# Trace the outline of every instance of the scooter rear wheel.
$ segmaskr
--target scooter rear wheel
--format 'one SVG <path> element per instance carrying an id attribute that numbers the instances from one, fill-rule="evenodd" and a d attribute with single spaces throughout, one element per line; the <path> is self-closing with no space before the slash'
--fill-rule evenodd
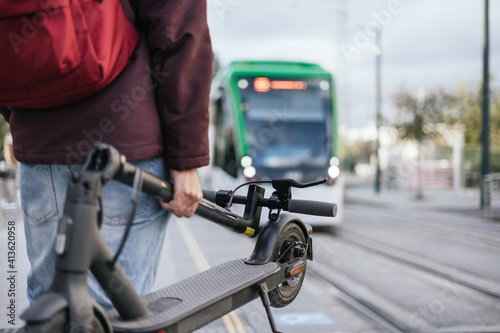
<path id="1" fill-rule="evenodd" d="M 305 269 L 303 271 L 282 283 L 268 293 L 271 306 L 277 308 L 285 307 L 295 299 L 299 292 L 305 277 Z M 272 261 L 277 261 L 290 246 L 293 243 L 297 241 L 305 243 L 305 237 L 303 231 L 297 224 L 292 222 L 285 225 L 280 235 L 273 251 Z"/>

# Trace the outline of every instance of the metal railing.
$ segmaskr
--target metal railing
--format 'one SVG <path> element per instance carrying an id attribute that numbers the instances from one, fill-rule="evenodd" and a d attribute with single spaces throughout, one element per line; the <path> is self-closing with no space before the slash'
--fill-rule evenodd
<path id="1" fill-rule="evenodd" d="M 493 218 L 494 216 L 494 210 L 493 203 L 497 201 L 500 196 L 500 172 L 495 174 L 489 174 L 485 175 L 484 180 L 483 192 L 484 198 L 483 213 L 484 217 Z"/>

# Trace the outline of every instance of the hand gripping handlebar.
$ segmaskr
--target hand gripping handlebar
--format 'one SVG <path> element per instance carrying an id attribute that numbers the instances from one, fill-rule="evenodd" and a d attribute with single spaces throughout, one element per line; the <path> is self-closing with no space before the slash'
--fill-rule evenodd
<path id="1" fill-rule="evenodd" d="M 243 196 L 233 195 L 233 191 L 204 191 L 205 198 L 199 204 L 196 214 L 211 221 L 219 224 L 239 233 L 252 237 L 257 234 L 260 216 L 260 207 L 289 211 L 297 213 L 332 217 L 336 216 L 337 204 L 315 201 L 291 199 L 290 187 L 307 187 L 324 182 L 325 180 L 303 184 L 290 179 L 278 179 L 271 182 L 276 191 L 269 199 L 263 198 L 264 188 L 251 184 L 254 189 L 252 196 Z M 127 162 L 124 156 L 115 149 L 109 145 L 96 143 L 83 169 L 87 172 L 95 173 L 102 178 L 103 183 L 115 179 L 133 187 L 135 174 L 138 169 L 133 165 Z M 142 176 L 142 192 L 155 196 L 160 199 L 166 201 L 171 200 L 173 193 L 173 184 L 141 170 Z M 243 204 L 247 208 L 243 217 L 224 209 L 229 202 Z"/>
<path id="2" fill-rule="evenodd" d="M 280 200 L 279 198 L 271 199 L 262 198 L 257 201 L 257 205 L 260 206 L 276 209 L 283 209 L 283 210 L 295 213 L 319 216 L 331 217 L 335 217 L 337 213 L 337 204 L 319 201 L 296 199 L 289 199 L 288 201 Z M 205 199 L 218 204 L 224 207 L 229 201 L 230 196 L 232 195 L 232 191 L 223 191 L 203 190 L 203 195 Z M 234 195 L 232 201 L 233 203 L 246 204 L 247 200 L 245 196 Z"/>

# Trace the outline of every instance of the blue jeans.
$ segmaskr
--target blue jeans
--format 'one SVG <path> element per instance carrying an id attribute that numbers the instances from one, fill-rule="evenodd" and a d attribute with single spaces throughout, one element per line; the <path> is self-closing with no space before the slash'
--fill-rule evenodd
<path id="1" fill-rule="evenodd" d="M 53 278 L 55 265 L 54 240 L 59 220 L 63 214 L 68 178 L 71 172 L 78 172 L 82 166 L 40 165 L 21 164 L 20 171 L 21 204 L 23 211 L 28 257 L 32 267 L 28 275 L 28 298 L 31 303 L 43 294 L 49 287 Z M 131 232 L 118 260 L 140 295 L 146 294 L 151 291 L 157 271 L 167 223 L 170 213 L 162 209 L 157 199 L 141 193 Z M 113 252 L 117 250 L 123 236 L 130 207 L 131 188 L 116 181 L 112 181 L 103 188 L 104 217 L 101 233 Z M 153 158 L 132 162 L 144 170 L 165 179 L 166 173 L 163 158 Z M 91 295 L 106 311 L 113 306 L 94 278 L 89 274 L 88 282 Z"/>

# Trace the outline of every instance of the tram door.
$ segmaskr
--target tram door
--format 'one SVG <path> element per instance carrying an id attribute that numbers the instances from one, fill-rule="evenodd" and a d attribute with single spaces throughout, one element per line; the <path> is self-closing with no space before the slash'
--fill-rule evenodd
<path id="1" fill-rule="evenodd" d="M 214 165 L 220 167 L 230 175 L 236 178 L 238 175 L 238 165 L 236 161 L 236 153 L 235 151 L 233 122 L 230 110 L 228 108 L 223 95 L 215 103 L 214 125 L 215 125 L 213 158 L 214 160 Z"/>

